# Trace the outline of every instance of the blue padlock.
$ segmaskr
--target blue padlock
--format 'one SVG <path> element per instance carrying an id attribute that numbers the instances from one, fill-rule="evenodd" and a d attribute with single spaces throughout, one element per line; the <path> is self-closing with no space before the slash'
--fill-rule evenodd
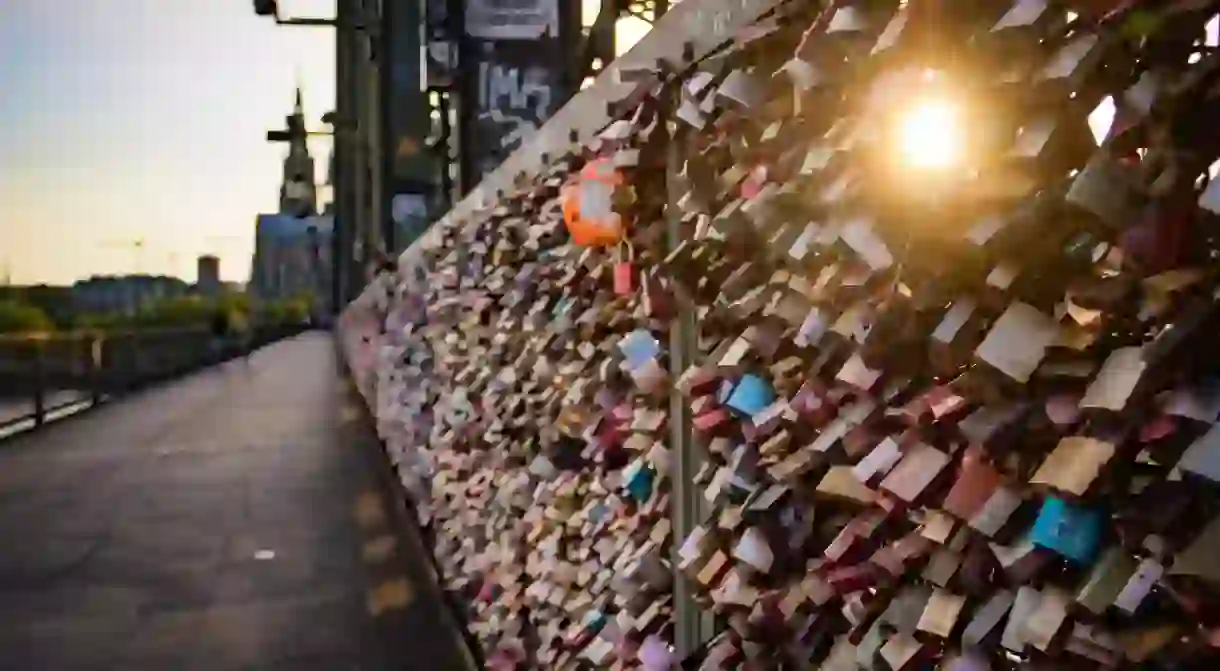
<path id="1" fill-rule="evenodd" d="M 1031 539 L 1035 545 L 1051 550 L 1082 565 L 1090 565 L 1096 556 L 1100 543 L 1104 519 L 1101 510 L 1075 505 L 1057 497 L 1048 497 L 1044 502 L 1031 533 Z"/>
<path id="2" fill-rule="evenodd" d="M 603 502 L 599 502 L 590 509 L 588 516 L 595 523 L 599 523 L 607 519 L 611 514 L 611 509 Z"/>
<path id="3" fill-rule="evenodd" d="M 586 630 L 594 634 L 601 632 L 609 621 L 606 615 L 600 611 L 595 610 L 590 612 L 584 617 L 583 625 Z"/>
<path id="4" fill-rule="evenodd" d="M 637 460 L 627 467 L 624 472 L 624 486 L 630 496 L 639 503 L 644 503 L 651 497 L 655 476 L 652 470 L 646 466 L 642 460 Z"/>
<path id="5" fill-rule="evenodd" d="M 570 297 L 564 297 L 557 301 L 552 311 L 552 315 L 556 317 L 566 316 L 571 312 L 574 302 Z"/>
<path id="6" fill-rule="evenodd" d="M 776 397 L 774 389 L 769 382 L 758 376 L 750 374 L 742 376 L 729 395 L 725 404 L 733 410 L 748 417 L 752 417 L 765 409 L 773 403 Z"/>
<path id="7" fill-rule="evenodd" d="M 656 337 L 647 329 L 638 329 L 628 334 L 618 343 L 618 347 L 624 356 L 627 369 L 634 370 L 659 356 L 661 351 L 660 344 Z"/>
<path id="8" fill-rule="evenodd" d="M 572 310 L 574 303 L 570 298 L 565 297 L 558 301 L 552 311 L 553 319 L 553 327 L 558 330 L 563 331 L 570 329 L 573 325 Z"/>

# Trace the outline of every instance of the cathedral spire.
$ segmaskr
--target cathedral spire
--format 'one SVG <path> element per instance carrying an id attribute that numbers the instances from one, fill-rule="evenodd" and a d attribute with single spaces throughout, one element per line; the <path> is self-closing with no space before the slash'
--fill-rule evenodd
<path id="1" fill-rule="evenodd" d="M 281 190 L 281 212 L 294 214 L 298 216 L 308 216 L 316 213 L 316 192 L 314 184 L 314 161 L 308 150 L 306 124 L 303 106 L 303 90 L 298 73 L 293 112 L 288 118 L 289 138 L 288 154 L 284 162 L 284 175 Z"/>
<path id="2" fill-rule="evenodd" d="M 303 103 L 303 82 L 299 66 L 294 69 L 295 90 L 294 109 L 294 115 L 304 116 Z"/>

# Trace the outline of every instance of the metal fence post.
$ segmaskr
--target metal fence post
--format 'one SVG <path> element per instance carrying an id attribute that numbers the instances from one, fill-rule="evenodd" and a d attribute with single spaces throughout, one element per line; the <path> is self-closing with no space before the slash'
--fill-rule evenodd
<path id="1" fill-rule="evenodd" d="M 104 336 L 97 334 L 93 334 L 88 337 L 89 349 L 89 378 L 91 403 L 94 407 L 99 404 L 102 396 L 101 389 L 103 381 L 103 350 L 104 346 L 103 342 Z"/>
<path id="2" fill-rule="evenodd" d="M 670 387 L 670 446 L 674 461 L 673 495 L 671 501 L 674 543 L 673 547 L 675 644 L 679 657 L 684 658 L 694 653 L 711 637 L 713 630 L 712 618 L 698 604 L 688 579 L 678 568 L 678 550 L 686 537 L 706 514 L 706 506 L 694 479 L 704 460 L 693 436 L 691 411 L 687 401 L 678 390 Z M 673 100 L 666 100 L 661 113 L 662 128 L 667 128 L 665 173 L 667 244 L 670 250 L 683 243 L 682 214 L 678 202 L 684 191 L 680 175 L 685 159 L 684 134 L 675 127 L 668 127 L 669 119 L 676 106 Z M 670 376 L 676 380 L 695 361 L 698 354 L 696 315 L 692 303 L 683 292 L 674 291 L 676 313 L 670 329 Z M 676 89 L 671 98 L 676 99 L 679 94 Z"/>
<path id="3" fill-rule="evenodd" d="M 129 332 L 123 335 L 124 353 L 122 359 L 124 367 L 123 373 L 124 387 L 125 391 L 129 391 L 135 388 L 138 384 L 139 370 L 137 352 L 138 348 L 134 334 Z"/>
<path id="4" fill-rule="evenodd" d="M 34 385 L 34 420 L 35 426 L 42 426 L 45 421 L 46 370 L 45 351 L 45 341 L 38 339 L 33 342 L 35 350 L 33 359 L 35 376 Z"/>

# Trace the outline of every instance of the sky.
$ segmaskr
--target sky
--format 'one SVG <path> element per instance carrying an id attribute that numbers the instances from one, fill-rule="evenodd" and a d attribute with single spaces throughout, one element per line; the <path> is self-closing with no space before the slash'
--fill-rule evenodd
<path id="1" fill-rule="evenodd" d="M 219 255 L 224 280 L 244 282 L 249 276 L 255 214 L 277 210 L 284 145 L 265 143 L 265 131 L 283 126 L 298 80 L 303 86 L 307 121 L 314 128 L 335 102 L 334 37 L 331 29 L 282 27 L 255 15 L 249 0 L 0 0 L 0 276 L 16 283 L 68 283 L 88 275 L 139 272 L 175 275 L 194 282 L 196 258 L 203 253 Z M 279 0 L 282 16 L 333 17 L 335 0 Z M 620 22 L 620 51 L 632 44 L 648 29 L 636 19 Z M 327 138 L 310 140 L 321 182 L 330 146 Z M 584 0 L 589 21 L 599 0 Z"/>
<path id="2" fill-rule="evenodd" d="M 142 272 L 172 274 L 194 281 L 197 255 L 220 255 L 223 279 L 240 282 L 248 279 L 255 214 L 276 211 L 284 145 L 265 143 L 265 131 L 282 126 L 298 82 L 303 86 L 308 123 L 315 128 L 334 102 L 334 38 L 332 29 L 278 27 L 270 20 L 255 16 L 249 0 L 0 0 L 0 281 L 66 283 L 91 274 Z M 284 16 L 333 17 L 335 0 L 279 0 Z M 634 18 L 618 23 L 620 54 L 641 37 L 648 27 Z M 322 181 L 330 146 L 326 137 L 310 140 Z M 1091 118 L 1095 132 L 1104 133 L 1114 112 L 1111 105 Z M 600 0 L 582 0 L 586 24 L 592 21 Z M 1208 25 L 1209 44 L 1220 42 L 1216 19 Z"/>
<path id="3" fill-rule="evenodd" d="M 66 283 L 94 273 L 150 272 L 172 274 L 194 281 L 196 256 L 207 253 L 220 255 L 223 279 L 242 282 L 248 279 L 255 214 L 276 211 L 284 145 L 265 143 L 265 131 L 280 126 L 291 109 L 296 81 L 303 83 L 306 114 L 313 128 L 334 102 L 334 38 L 330 29 L 276 27 L 272 21 L 255 16 L 249 0 L 0 0 L 0 280 L 7 270 L 14 283 Z M 333 16 L 334 0 L 280 0 L 283 15 Z M 330 146 L 323 137 L 312 144 L 322 180 Z M 132 242 L 142 238 L 146 246 L 138 255 Z"/>

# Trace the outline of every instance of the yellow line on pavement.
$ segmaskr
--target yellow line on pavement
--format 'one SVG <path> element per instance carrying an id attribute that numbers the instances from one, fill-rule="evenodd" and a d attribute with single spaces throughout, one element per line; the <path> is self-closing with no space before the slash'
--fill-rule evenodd
<path id="1" fill-rule="evenodd" d="M 396 543 L 395 539 L 389 535 L 383 535 L 365 543 L 362 549 L 362 558 L 367 563 L 380 563 L 385 561 L 393 555 Z"/>
<path id="2" fill-rule="evenodd" d="M 353 403 L 348 403 L 343 406 L 341 412 L 341 419 L 342 423 L 353 423 L 357 421 L 361 418 L 361 409 Z"/>
<path id="3" fill-rule="evenodd" d="M 367 606 L 370 613 L 374 616 L 379 616 L 390 610 L 402 609 L 410 605 L 415 595 L 414 589 L 405 578 L 399 578 L 382 583 L 367 593 Z"/>
<path id="4" fill-rule="evenodd" d="M 382 526 L 386 518 L 385 510 L 377 494 L 367 490 L 358 497 L 355 506 L 354 515 L 358 525 L 366 529 Z"/>

